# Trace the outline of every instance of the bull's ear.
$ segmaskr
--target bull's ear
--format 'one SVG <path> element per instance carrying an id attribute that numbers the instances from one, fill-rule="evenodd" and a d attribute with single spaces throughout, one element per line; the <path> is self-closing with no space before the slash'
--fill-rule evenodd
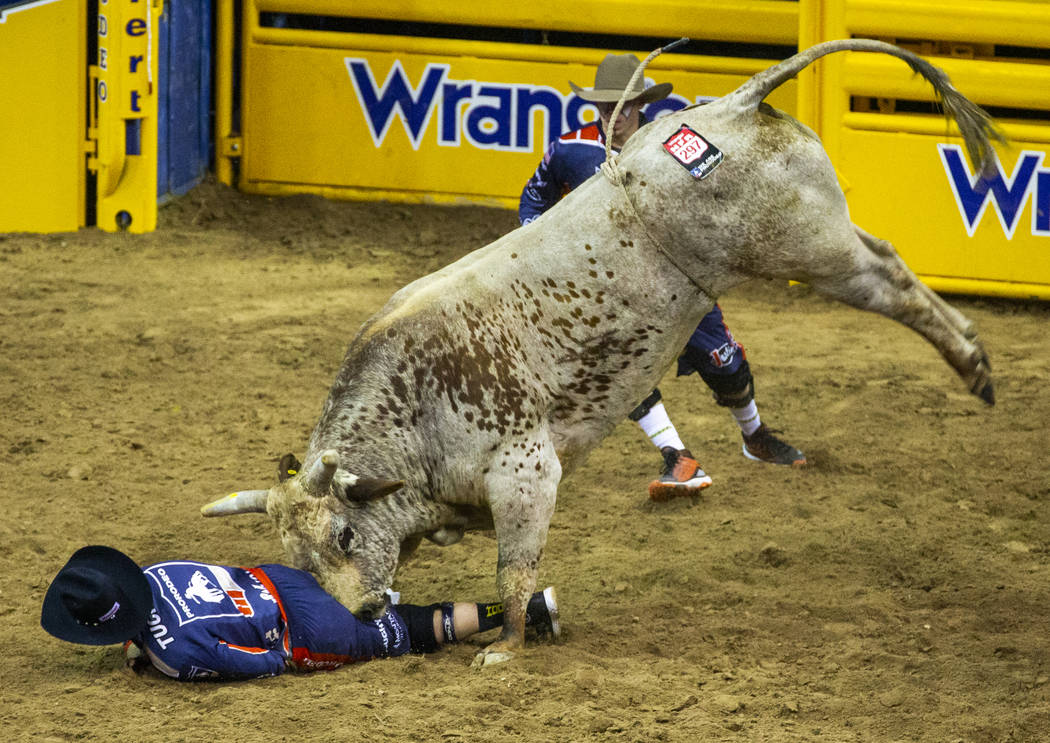
<path id="1" fill-rule="evenodd" d="M 354 484 L 347 487 L 344 494 L 345 499 L 352 502 L 361 502 L 377 499 L 393 493 L 404 486 L 404 482 L 373 478 L 361 477 Z"/>
<path id="2" fill-rule="evenodd" d="M 278 469 L 278 476 L 279 482 L 283 482 L 288 479 L 296 475 L 301 469 L 301 464 L 293 454 L 288 453 L 281 458 Z"/>

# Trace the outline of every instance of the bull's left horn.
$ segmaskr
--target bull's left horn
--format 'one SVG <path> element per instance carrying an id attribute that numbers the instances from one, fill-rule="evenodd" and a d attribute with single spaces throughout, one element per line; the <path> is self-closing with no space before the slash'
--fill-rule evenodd
<path id="1" fill-rule="evenodd" d="M 231 493 L 231 494 L 201 507 L 201 514 L 206 517 L 217 516 L 222 516 L 241 513 L 265 513 L 269 490 L 251 490 Z"/>
<path id="2" fill-rule="evenodd" d="M 329 487 L 338 468 L 340 459 L 338 452 L 332 448 L 324 451 L 303 476 L 305 490 L 310 494 L 319 497 L 323 497 L 328 494 Z"/>

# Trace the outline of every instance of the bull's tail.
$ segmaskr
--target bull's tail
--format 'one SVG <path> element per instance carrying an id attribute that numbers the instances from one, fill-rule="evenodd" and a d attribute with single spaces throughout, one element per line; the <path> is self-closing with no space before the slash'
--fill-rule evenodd
<path id="1" fill-rule="evenodd" d="M 985 111 L 961 94 L 954 86 L 945 72 L 914 53 L 888 43 L 869 39 L 844 39 L 819 43 L 757 74 L 722 100 L 738 107 L 742 110 L 751 111 L 771 92 L 817 59 L 832 53 L 849 50 L 887 53 L 901 59 L 932 85 L 943 104 L 946 116 L 955 121 L 962 135 L 972 162 L 984 172 L 995 172 L 995 156 L 990 139 L 1005 143 L 1006 139 Z"/>

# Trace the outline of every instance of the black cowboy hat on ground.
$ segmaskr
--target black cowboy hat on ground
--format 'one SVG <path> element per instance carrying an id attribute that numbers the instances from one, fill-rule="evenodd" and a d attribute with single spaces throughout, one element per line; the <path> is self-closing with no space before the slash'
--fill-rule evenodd
<path id="1" fill-rule="evenodd" d="M 618 101 L 630 82 L 633 75 L 640 62 L 634 54 L 623 54 L 619 55 L 609 53 L 596 69 L 594 88 L 583 88 L 570 81 L 569 85 L 575 94 L 584 100 L 596 103 L 614 103 Z M 648 103 L 666 98 L 672 91 L 672 83 L 661 83 L 644 88 L 644 80 L 640 76 L 626 98 L 626 102 Z"/>
<path id="2" fill-rule="evenodd" d="M 138 565 L 126 555 L 115 549 L 103 546 L 86 546 L 74 553 L 52 582 L 44 598 L 40 623 L 47 632 L 60 639 L 81 644 L 102 645 L 121 643 L 134 637 L 147 627 L 149 614 L 153 606 L 153 596 L 147 579 Z"/>

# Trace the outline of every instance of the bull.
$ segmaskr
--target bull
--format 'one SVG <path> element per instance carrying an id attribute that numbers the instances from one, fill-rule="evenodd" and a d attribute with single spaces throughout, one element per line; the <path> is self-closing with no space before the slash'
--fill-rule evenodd
<path id="1" fill-rule="evenodd" d="M 879 41 L 854 39 L 821 43 L 753 76 L 737 90 L 717 100 L 656 119 L 630 138 L 607 178 L 598 173 L 539 219 L 402 288 L 359 329 L 346 353 L 310 439 L 302 467 L 288 454 L 273 488 L 238 492 L 201 508 L 205 516 L 261 511 L 270 514 L 292 563 L 315 573 L 326 589 L 361 617 L 381 614 L 400 559 L 425 537 L 442 545 L 454 543 L 471 527 L 495 528 L 498 544 L 497 584 L 507 615 L 502 634 L 479 653 L 478 662 L 503 661 L 523 644 L 524 609 L 535 585 L 560 482 L 660 380 L 719 295 L 750 278 L 800 281 L 836 300 L 890 317 L 925 336 L 975 395 L 994 404 L 989 362 L 970 321 L 922 284 L 888 243 L 853 225 L 833 168 L 817 136 L 799 121 L 762 103 L 769 93 L 821 56 L 846 50 L 888 53 L 902 60 L 932 85 L 961 131 L 971 160 L 989 173 L 995 162 L 990 137 L 1000 137 L 988 115 L 956 90 L 943 71 L 909 51 Z M 693 163 L 672 149 L 680 136 L 722 152 L 721 160 Z M 656 317 L 674 318 L 668 326 L 654 323 Z"/>

